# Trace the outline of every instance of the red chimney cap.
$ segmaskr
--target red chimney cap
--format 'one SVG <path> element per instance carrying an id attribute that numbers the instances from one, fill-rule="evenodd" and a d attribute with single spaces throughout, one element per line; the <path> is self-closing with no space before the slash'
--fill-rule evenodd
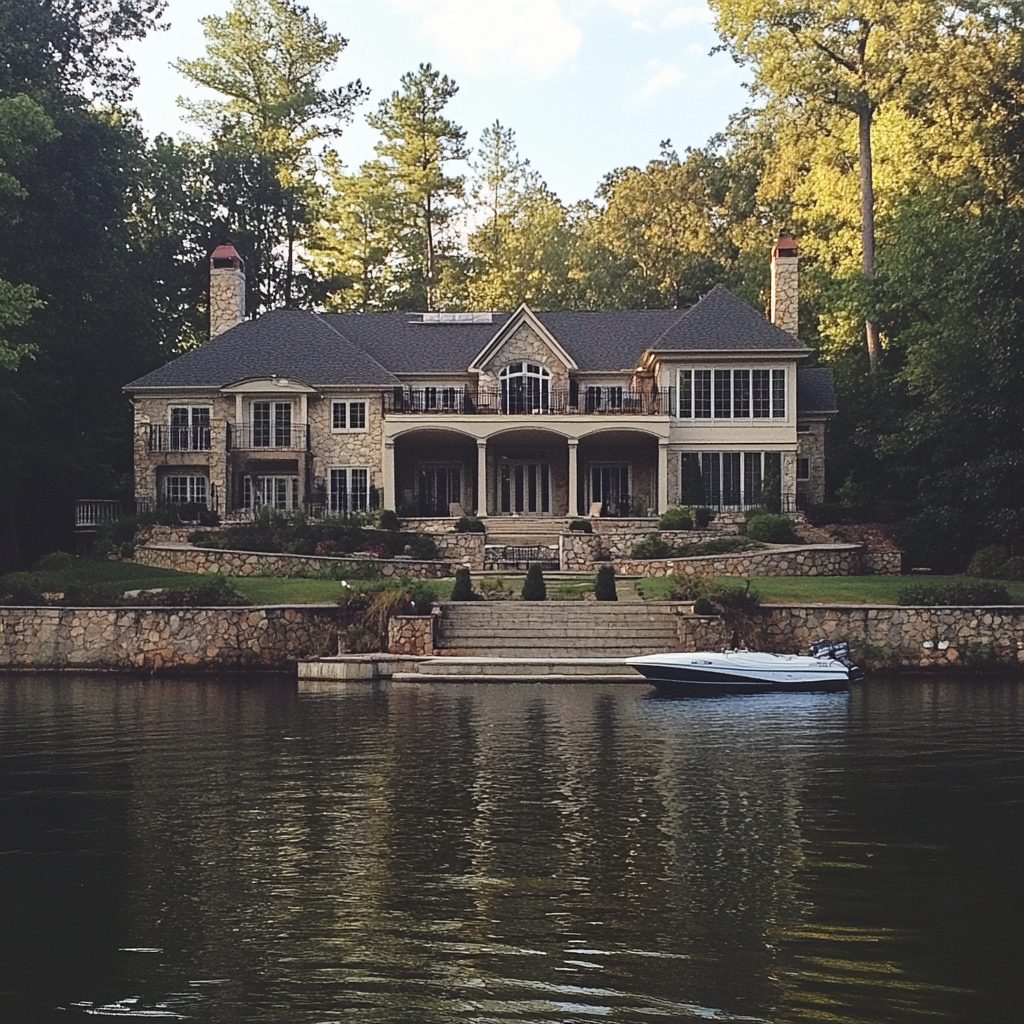
<path id="1" fill-rule="evenodd" d="M 211 264 L 215 269 L 225 268 L 242 269 L 242 264 L 241 257 L 233 245 L 229 244 L 224 244 L 217 247 L 211 255 Z"/>
<path id="2" fill-rule="evenodd" d="M 787 234 L 781 234 L 776 242 L 772 252 L 773 256 L 784 257 L 796 257 L 800 254 L 797 244 L 794 239 Z"/>

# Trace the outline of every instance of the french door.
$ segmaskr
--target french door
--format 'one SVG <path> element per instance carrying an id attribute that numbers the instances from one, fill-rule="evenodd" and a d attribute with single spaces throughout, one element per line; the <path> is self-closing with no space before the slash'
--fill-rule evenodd
<path id="1" fill-rule="evenodd" d="M 500 508 L 502 513 L 518 513 L 551 514 L 551 495 L 550 468 L 548 463 L 521 461 L 506 461 L 501 463 L 500 484 Z"/>
<path id="2" fill-rule="evenodd" d="M 461 467 L 448 465 L 437 465 L 433 466 L 421 466 L 419 472 L 419 490 L 418 497 L 419 515 L 424 516 L 449 516 L 451 503 L 461 503 Z"/>
<path id="3" fill-rule="evenodd" d="M 243 505 L 254 510 L 267 506 L 282 511 L 293 511 L 299 508 L 298 483 L 298 476 L 265 476 L 261 475 L 251 476 L 243 477 Z"/>
<path id="4" fill-rule="evenodd" d="M 602 502 L 602 514 L 613 516 L 629 516 L 631 508 L 630 477 L 628 464 L 593 464 L 591 468 L 590 502 Z"/>

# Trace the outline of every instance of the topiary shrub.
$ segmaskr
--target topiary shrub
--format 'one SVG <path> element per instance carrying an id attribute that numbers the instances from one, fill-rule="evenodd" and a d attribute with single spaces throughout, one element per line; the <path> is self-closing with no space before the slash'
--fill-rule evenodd
<path id="1" fill-rule="evenodd" d="M 698 598 L 694 601 L 693 610 L 694 615 L 710 616 L 715 614 L 715 610 L 711 600 L 707 597 L 703 596 Z"/>
<path id="2" fill-rule="evenodd" d="M 569 531 L 589 534 L 593 534 L 593 525 L 587 520 L 578 518 L 571 521 L 568 527 Z"/>
<path id="3" fill-rule="evenodd" d="M 754 540 L 769 543 L 790 543 L 796 540 L 793 521 L 787 516 L 767 513 L 751 518 L 747 524 L 747 536 Z"/>
<path id="4" fill-rule="evenodd" d="M 675 553 L 674 549 L 657 533 L 652 533 L 645 538 L 632 544 L 631 557 L 638 559 L 651 559 L 672 557 Z"/>
<path id="5" fill-rule="evenodd" d="M 595 596 L 597 601 L 617 601 L 617 596 L 614 567 L 610 565 L 603 565 L 598 568 L 595 589 Z"/>
<path id="6" fill-rule="evenodd" d="M 455 581 L 450 598 L 453 601 L 474 601 L 477 597 L 473 590 L 469 568 L 458 568 L 455 574 Z"/>
<path id="7" fill-rule="evenodd" d="M 547 596 L 546 586 L 540 564 L 533 563 L 528 568 L 522 591 L 522 600 L 527 601 L 545 601 Z"/>
<path id="8" fill-rule="evenodd" d="M 694 522 L 689 510 L 678 506 L 668 508 L 661 516 L 658 524 L 659 530 L 689 530 L 693 529 Z"/>
<path id="9" fill-rule="evenodd" d="M 462 516 L 456 522 L 454 528 L 455 532 L 462 533 L 485 533 L 485 524 L 481 520 L 474 516 Z"/>
<path id="10" fill-rule="evenodd" d="M 695 509 L 695 520 L 698 529 L 706 529 L 713 517 L 712 509 L 705 507 L 699 507 Z"/>

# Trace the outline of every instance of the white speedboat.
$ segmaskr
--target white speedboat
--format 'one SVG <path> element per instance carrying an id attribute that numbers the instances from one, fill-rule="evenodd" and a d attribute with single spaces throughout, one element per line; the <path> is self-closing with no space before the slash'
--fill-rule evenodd
<path id="1" fill-rule="evenodd" d="M 626 659 L 627 663 L 639 672 L 660 691 L 681 695 L 704 696 L 719 694 L 786 692 L 833 692 L 847 690 L 851 681 L 862 677 L 864 672 L 850 661 L 848 645 L 820 641 L 810 647 L 810 656 L 775 654 L 743 650 L 658 654 Z"/>

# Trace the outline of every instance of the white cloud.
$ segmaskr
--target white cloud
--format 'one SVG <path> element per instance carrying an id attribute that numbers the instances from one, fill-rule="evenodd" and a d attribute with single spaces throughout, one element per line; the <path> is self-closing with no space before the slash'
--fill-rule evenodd
<path id="1" fill-rule="evenodd" d="M 659 68 L 649 79 L 637 95 L 641 99 L 649 99 L 665 88 L 669 87 L 683 80 L 685 76 L 673 63 Z M 656 65 L 657 61 L 651 64 Z"/>
<path id="2" fill-rule="evenodd" d="M 641 31 L 650 34 L 654 34 L 655 30 L 645 22 L 641 20 L 634 20 L 631 25 L 631 29 L 634 31 Z"/>
<path id="3" fill-rule="evenodd" d="M 564 15 L 556 0 L 397 0 L 396 6 L 414 16 L 419 16 L 421 29 L 446 55 L 456 67 L 473 72 L 484 72 L 494 69 L 524 69 L 540 76 L 551 75 L 575 56 L 583 38 L 582 30 Z"/>
<path id="4" fill-rule="evenodd" d="M 662 21 L 662 27 L 668 29 L 698 24 L 710 24 L 713 20 L 710 9 L 705 6 L 686 6 L 677 8 L 667 14 Z"/>

